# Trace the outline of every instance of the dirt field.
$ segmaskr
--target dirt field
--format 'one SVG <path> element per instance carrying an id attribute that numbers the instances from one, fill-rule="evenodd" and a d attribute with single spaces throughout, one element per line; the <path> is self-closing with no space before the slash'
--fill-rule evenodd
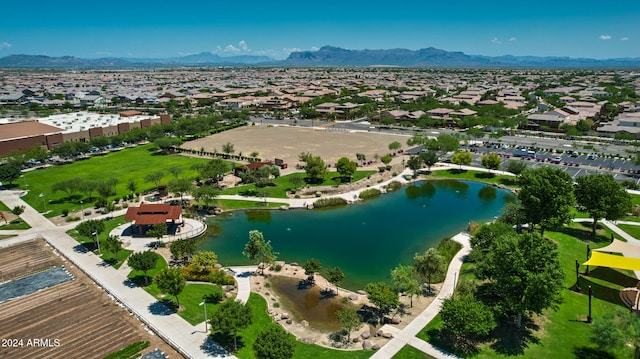
<path id="1" fill-rule="evenodd" d="M 222 146 L 228 142 L 234 145 L 235 154 L 248 155 L 252 152 L 257 151 L 259 157 L 264 160 L 283 159 L 291 167 L 298 163 L 298 155 L 303 152 L 309 152 L 314 155 L 322 157 L 326 164 L 335 164 L 340 157 L 347 157 L 356 161 L 355 153 L 364 153 L 367 159 L 374 159 L 374 154 L 383 155 L 389 152 L 388 145 L 394 141 L 400 142 L 403 148 L 407 148 L 406 143 L 408 136 L 380 134 L 379 133 L 349 132 L 335 131 L 328 128 L 322 129 L 315 129 L 284 126 L 280 127 L 246 126 L 185 143 L 180 147 L 189 149 L 222 152 Z"/>
<path id="2" fill-rule="evenodd" d="M 3 264 L 2 269 L 6 272 L 5 280 L 28 274 L 55 265 L 64 265 L 76 279 L 22 297 L 4 302 L 0 307 L 0 334 L 1 339 L 16 339 L 11 342 L 4 342 L 0 350 L 0 358 L 101 358 L 134 342 L 143 340 L 150 341 L 150 346 L 142 352 L 146 352 L 158 348 L 172 358 L 181 358 L 179 354 L 157 336 L 149 334 L 141 323 L 114 302 L 83 273 L 68 262 L 57 256 L 43 240 L 34 240 L 6 248 L 0 249 L 0 258 L 11 258 L 11 265 Z"/>

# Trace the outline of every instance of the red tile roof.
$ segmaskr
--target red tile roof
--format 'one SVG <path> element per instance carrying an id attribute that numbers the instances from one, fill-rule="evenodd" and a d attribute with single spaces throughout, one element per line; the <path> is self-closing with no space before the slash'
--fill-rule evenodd
<path id="1" fill-rule="evenodd" d="M 167 220 L 176 220 L 180 219 L 182 207 L 178 206 L 172 206 L 168 204 L 142 204 L 138 207 L 129 207 L 125 216 L 125 221 L 133 221 L 137 225 L 149 225 L 166 223 Z"/>

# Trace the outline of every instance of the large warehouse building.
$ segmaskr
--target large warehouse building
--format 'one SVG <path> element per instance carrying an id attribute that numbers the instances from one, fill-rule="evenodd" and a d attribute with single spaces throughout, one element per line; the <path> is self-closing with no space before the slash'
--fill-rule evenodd
<path id="1" fill-rule="evenodd" d="M 170 123 L 170 116 L 166 114 L 160 115 L 145 115 L 137 111 L 125 111 L 118 114 L 103 114 L 84 112 L 59 114 L 36 120 L 26 121 L 5 120 L 0 125 L 0 157 L 15 150 L 23 152 L 36 146 L 49 150 L 65 142 L 74 141 L 89 142 L 93 137 L 106 136 L 113 136 L 127 132 L 134 128 L 146 128 L 161 123 L 166 124 Z"/>

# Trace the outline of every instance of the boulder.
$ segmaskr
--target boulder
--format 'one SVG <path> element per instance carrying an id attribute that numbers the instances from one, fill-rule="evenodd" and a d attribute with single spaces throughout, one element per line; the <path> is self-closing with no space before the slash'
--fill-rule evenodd
<path id="1" fill-rule="evenodd" d="M 292 324 L 293 323 L 292 319 L 287 319 L 286 322 L 286 324 Z"/>
<path id="2" fill-rule="evenodd" d="M 221 269 L 222 267 L 223 266 L 219 263 L 215 263 L 214 266 L 215 269 Z"/>
<path id="3" fill-rule="evenodd" d="M 372 346 L 372 350 L 379 350 L 380 348 L 379 344 L 373 344 Z"/>
<path id="4" fill-rule="evenodd" d="M 281 319 L 288 319 L 289 317 L 290 316 L 286 313 L 282 313 L 281 315 Z"/>
<path id="5" fill-rule="evenodd" d="M 391 323 L 394 324 L 399 324 L 401 323 L 401 319 L 400 317 L 396 315 L 391 318 Z"/>
<path id="6" fill-rule="evenodd" d="M 227 292 L 233 291 L 235 288 L 235 286 L 233 285 L 227 285 L 223 286 L 223 289 Z"/>
<path id="7" fill-rule="evenodd" d="M 299 323 L 304 327 L 308 327 L 309 326 L 309 322 L 305 320 L 303 320 Z"/>
<path id="8" fill-rule="evenodd" d="M 362 345 L 364 350 L 372 350 L 373 346 L 371 342 L 365 340 Z"/>
<path id="9" fill-rule="evenodd" d="M 367 293 L 363 290 L 359 290 L 358 289 L 357 294 L 363 295 L 367 295 Z"/>
<path id="10" fill-rule="evenodd" d="M 358 295 L 352 293 L 352 294 L 349 295 L 349 299 L 352 301 L 357 301 L 358 299 Z"/>
<path id="11" fill-rule="evenodd" d="M 363 331 L 360 336 L 362 339 L 366 339 L 370 338 L 371 334 L 370 335 L 370 331 L 366 330 L 368 331 Z"/>
<path id="12" fill-rule="evenodd" d="M 380 329 L 376 332 L 376 336 L 382 336 L 384 333 L 382 329 Z"/>
<path id="13" fill-rule="evenodd" d="M 297 262 L 294 262 L 290 263 L 291 268 L 292 267 L 296 267 L 299 266 Z"/>
<path id="14" fill-rule="evenodd" d="M 312 338 L 310 337 L 306 337 L 302 339 L 301 339 L 304 343 L 311 344 L 312 344 L 316 341 Z"/>
<path id="15" fill-rule="evenodd" d="M 393 334 L 388 332 L 386 332 L 382 334 L 383 337 L 388 339 L 393 338 Z"/>

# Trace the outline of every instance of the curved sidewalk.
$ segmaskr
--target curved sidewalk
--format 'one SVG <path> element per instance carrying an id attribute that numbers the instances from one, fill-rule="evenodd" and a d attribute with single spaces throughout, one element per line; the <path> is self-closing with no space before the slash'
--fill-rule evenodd
<path id="1" fill-rule="evenodd" d="M 131 283 L 126 274 L 104 264 L 102 260 L 94 254 L 83 249 L 75 240 L 65 233 L 64 226 L 58 227 L 32 208 L 14 193 L 3 190 L 0 194 L 0 200 L 10 207 L 21 205 L 25 206 L 25 212 L 20 216 L 33 227 L 22 237 L 11 238 L 12 242 L 34 238 L 41 237 L 90 277 L 99 285 L 124 305 L 129 310 L 161 337 L 185 356 L 191 358 L 236 358 L 210 339 L 204 329 L 204 322 L 196 326 L 192 326 L 182 318 L 169 310 L 155 298 L 141 288 Z M 7 242 L 0 240 L 0 245 L 5 246 Z"/>
<path id="2" fill-rule="evenodd" d="M 382 327 L 383 332 L 388 332 L 393 334 L 393 338 L 378 350 L 371 358 L 374 359 L 382 359 L 391 358 L 406 345 L 408 344 L 435 358 L 449 359 L 457 357 L 434 346 L 416 337 L 416 336 L 439 312 L 442 306 L 443 300 L 451 296 L 455 289 L 461 267 L 467 255 L 471 252 L 470 239 L 470 234 L 463 232 L 456 235 L 451 238 L 462 245 L 462 249 L 458 251 L 450 263 L 445 280 L 442 287 L 434 300 L 430 305 L 402 330 L 387 324 Z"/>

